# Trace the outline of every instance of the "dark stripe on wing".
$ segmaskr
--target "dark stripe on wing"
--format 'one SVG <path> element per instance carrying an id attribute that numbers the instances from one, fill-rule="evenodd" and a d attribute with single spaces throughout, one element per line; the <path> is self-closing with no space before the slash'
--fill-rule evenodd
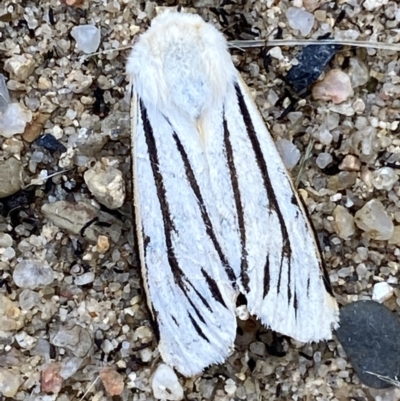
<path id="1" fill-rule="evenodd" d="M 179 326 L 179 324 L 175 317 L 173 315 L 169 315 L 171 316 L 171 318 L 176 325 L 178 328 Z"/>
<path id="2" fill-rule="evenodd" d="M 200 336 L 209 343 L 210 343 L 210 341 L 206 335 L 205 335 L 196 321 L 189 313 L 189 318 L 196 331 L 199 335 Z"/>
<path id="3" fill-rule="evenodd" d="M 206 322 L 204 318 L 201 314 L 200 312 L 189 296 L 187 296 L 188 301 L 192 308 L 195 312 L 199 319 L 205 324 L 206 324 Z"/>
<path id="4" fill-rule="evenodd" d="M 223 122 L 224 134 L 224 143 L 226 152 L 227 162 L 230 174 L 231 183 L 233 191 L 235 204 L 237 212 L 240 236 L 241 248 L 241 264 L 240 268 L 241 274 L 241 281 L 244 288 L 248 293 L 250 291 L 249 284 L 250 279 L 247 271 L 248 267 L 246 244 L 246 232 L 245 225 L 243 208 L 236 169 L 231 141 L 226 119 L 224 118 Z"/>
<path id="5" fill-rule="evenodd" d="M 265 298 L 267 296 L 270 289 L 270 266 L 269 255 L 267 255 L 266 262 L 264 267 L 264 271 L 263 296 Z"/>
<path id="6" fill-rule="evenodd" d="M 201 214 L 207 234 L 211 240 L 223 266 L 227 274 L 229 279 L 235 283 L 236 277 L 223 252 L 221 246 L 217 240 L 211 220 L 206 208 L 201 192 L 200 188 L 192 168 L 187 154 L 177 134 L 174 131 L 173 137 L 176 143 L 179 152 L 182 158 L 184 165 L 187 179 L 197 199 L 200 209 Z"/>
<path id="7" fill-rule="evenodd" d="M 220 292 L 219 288 L 215 280 L 211 277 L 208 274 L 202 267 L 201 271 L 207 283 L 213 297 L 216 300 L 226 308 L 228 308 L 227 307 Z"/>
<path id="8" fill-rule="evenodd" d="M 258 139 L 255 131 L 251 117 L 239 85 L 236 83 L 235 88 L 239 106 L 246 128 L 248 136 L 252 145 L 256 160 L 262 176 L 263 182 L 270 204 L 271 209 L 275 212 L 279 222 L 283 244 L 282 248 L 281 261 L 278 283 L 278 293 L 280 290 L 281 277 L 282 271 L 282 266 L 286 257 L 288 266 L 288 283 L 287 287 L 288 295 L 288 301 L 290 302 L 292 296 L 291 291 L 291 257 L 292 251 L 288 233 L 284 218 L 281 212 L 270 178 L 266 162 Z"/>
<path id="9" fill-rule="evenodd" d="M 176 231 L 172 219 L 166 195 L 166 191 L 162 175 L 159 169 L 159 164 L 158 153 L 152 128 L 148 118 L 147 112 L 142 102 L 140 100 L 140 110 L 142 118 L 144 132 L 153 175 L 157 193 L 158 201 L 159 201 L 163 218 L 164 228 L 164 232 L 167 250 L 168 261 L 176 283 L 183 293 L 192 307 L 196 314 L 203 323 L 205 323 L 204 318 L 193 303 L 188 292 L 188 283 L 193 289 L 194 288 L 180 267 L 174 251 L 172 240 L 172 231 Z M 200 297 L 203 303 L 205 301 L 204 297 Z"/>

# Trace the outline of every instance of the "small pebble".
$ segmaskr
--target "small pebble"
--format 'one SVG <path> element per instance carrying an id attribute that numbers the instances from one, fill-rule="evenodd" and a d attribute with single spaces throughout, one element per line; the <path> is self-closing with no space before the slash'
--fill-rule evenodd
<path id="1" fill-rule="evenodd" d="M 313 27 L 314 23 L 314 15 L 300 8 L 294 7 L 289 7 L 286 12 L 286 16 L 288 20 L 289 26 L 293 29 L 299 30 L 302 36 L 307 36 L 311 31 Z"/>
<path id="2" fill-rule="evenodd" d="M 36 345 L 37 339 L 31 336 L 25 332 L 22 331 L 15 334 L 15 338 L 17 342 L 20 347 L 25 349 L 30 350 Z"/>
<path id="3" fill-rule="evenodd" d="M 283 59 L 283 55 L 282 52 L 281 47 L 277 46 L 272 48 L 271 48 L 268 53 L 270 56 L 276 59 L 281 60 Z"/>
<path id="4" fill-rule="evenodd" d="M 64 3 L 69 6 L 74 7 L 79 7 L 84 4 L 85 0 L 61 0 L 62 3 Z"/>
<path id="5" fill-rule="evenodd" d="M 346 155 L 345 157 L 339 166 L 340 171 L 341 170 L 348 171 L 360 171 L 361 167 L 361 163 L 360 161 L 356 156 L 352 155 Z"/>
<path id="6" fill-rule="evenodd" d="M 71 32 L 71 36 L 76 40 L 77 47 L 85 53 L 88 54 L 96 52 L 100 44 L 101 38 L 101 32 L 96 26 L 92 25 L 81 25 L 72 28 Z"/>
<path id="7" fill-rule="evenodd" d="M 20 155 L 24 148 L 24 142 L 19 139 L 15 137 L 13 137 L 5 140 L 3 144 L 3 149 L 6 154 L 8 154 L 18 156 Z"/>
<path id="8" fill-rule="evenodd" d="M 38 80 L 38 89 L 43 90 L 50 90 L 52 87 L 52 83 L 48 78 L 41 76 Z"/>
<path id="9" fill-rule="evenodd" d="M 22 310 L 26 310 L 27 311 L 31 309 L 39 304 L 41 298 L 38 293 L 29 289 L 25 289 L 20 293 L 19 298 L 19 304 Z"/>
<path id="10" fill-rule="evenodd" d="M 23 133 L 28 122 L 30 122 L 32 118 L 32 113 L 28 110 L 24 108 L 18 103 L 10 103 L 4 113 L 0 114 L 0 135 L 6 138 L 10 138 L 14 135 Z"/>
<path id="11" fill-rule="evenodd" d="M 235 395 L 237 387 L 235 381 L 231 379 L 227 379 L 225 383 L 224 389 L 228 396 L 232 397 Z"/>
<path id="12" fill-rule="evenodd" d="M 389 240 L 389 244 L 391 244 L 400 245 L 400 225 L 398 225 L 394 227 L 393 235 L 392 236 Z"/>
<path id="13" fill-rule="evenodd" d="M 333 159 L 331 154 L 322 152 L 322 153 L 319 154 L 316 160 L 316 162 L 317 166 L 321 169 L 323 169 L 326 167 L 331 163 Z"/>
<path id="14" fill-rule="evenodd" d="M 372 299 L 377 302 L 382 303 L 392 297 L 394 291 L 392 286 L 385 282 L 381 282 L 374 284 L 373 290 Z"/>
<path id="15" fill-rule="evenodd" d="M 372 11 L 378 8 L 388 4 L 388 0 L 365 0 L 363 3 L 363 7 L 368 11 Z"/>
<path id="16" fill-rule="evenodd" d="M 92 272 L 87 272 L 75 277 L 74 282 L 76 285 L 81 286 L 86 285 L 93 282 L 95 278 L 95 274 Z"/>
<path id="17" fill-rule="evenodd" d="M 355 88 L 360 87 L 366 85 L 370 78 L 369 73 L 368 67 L 362 61 L 357 58 L 350 58 L 349 63 L 348 75 L 349 75 L 352 87 Z"/>
<path id="18" fill-rule="evenodd" d="M 37 288 L 41 288 L 46 286 L 52 283 L 55 277 L 53 271 L 49 265 L 44 261 L 32 260 L 20 260 L 15 267 L 13 273 L 13 279 L 16 285 L 21 288 L 24 288 L 33 290 Z"/>
<path id="19" fill-rule="evenodd" d="M 383 167 L 379 169 L 372 172 L 372 178 L 371 182 L 376 189 L 381 190 L 391 191 L 394 185 L 398 182 L 399 178 L 394 169 L 389 167 Z"/>
<path id="20" fill-rule="evenodd" d="M 130 133 L 130 128 L 131 122 L 129 113 L 117 111 L 109 114 L 102 122 L 101 129 L 104 134 L 109 136 L 113 140 L 120 138 L 125 138 L 129 137 Z"/>
<path id="21" fill-rule="evenodd" d="M 125 198 L 125 185 L 121 171 L 113 166 L 108 165 L 105 159 L 102 159 L 102 161 L 97 163 L 91 168 L 84 173 L 84 180 L 90 191 L 96 198 L 101 203 L 110 209 L 117 209 L 123 205 Z"/>
<path id="22" fill-rule="evenodd" d="M 12 236 L 6 233 L 0 233 L 0 247 L 6 248 L 11 246 L 13 245 L 13 241 Z"/>
<path id="23" fill-rule="evenodd" d="M 17 369 L 7 369 L 0 366 L 0 394 L 4 397 L 8 397 L 13 398 L 16 394 L 22 382 L 22 379 L 18 373 Z"/>
<path id="24" fill-rule="evenodd" d="M 337 331 L 337 336 L 361 382 L 370 387 L 384 389 L 392 385 L 366 372 L 370 372 L 394 379 L 399 377 L 400 373 L 400 321 L 398 316 L 383 305 L 373 301 L 358 301 L 349 304 L 343 307 L 340 312 L 340 325 Z"/>
<path id="25" fill-rule="evenodd" d="M 8 88 L 6 84 L 5 78 L 3 74 L 0 74 L 0 114 L 5 112 L 7 108 L 11 102 Z"/>
<path id="26" fill-rule="evenodd" d="M 13 56 L 7 59 L 4 64 L 4 70 L 9 72 L 11 79 L 21 82 L 27 79 L 33 72 L 35 68 L 35 61 L 33 56 L 29 54 L 25 54 L 21 55 L 15 53 Z"/>
<path id="27" fill-rule="evenodd" d="M 42 113 L 38 112 L 34 116 L 31 122 L 27 124 L 23 134 L 23 139 L 28 142 L 31 143 L 37 139 L 38 137 L 42 132 L 46 123 L 49 119 L 51 115 L 49 114 Z"/>
<path id="28" fill-rule="evenodd" d="M 290 141 L 286 139 L 281 139 L 276 142 L 276 146 L 279 153 L 287 169 L 290 170 L 295 167 L 299 160 L 301 155 L 299 149 Z"/>
<path id="29" fill-rule="evenodd" d="M 106 391 L 110 397 L 117 396 L 121 394 L 124 388 L 124 380 L 123 376 L 119 374 L 116 370 L 110 367 L 103 367 L 100 372 L 100 377 L 102 381 Z"/>
<path id="30" fill-rule="evenodd" d="M 51 344 L 55 345 L 55 346 L 69 349 L 75 356 L 82 358 L 86 357 L 89 352 L 92 348 L 92 340 L 91 333 L 87 330 L 81 326 L 77 325 L 70 327 L 60 327 L 58 331 L 51 333 L 50 340 Z"/>
<path id="31" fill-rule="evenodd" d="M 83 227 L 89 222 L 98 216 L 98 210 L 87 203 L 82 202 L 74 203 L 63 201 L 56 202 L 43 205 L 41 210 L 45 217 L 58 227 L 67 230 L 73 234 L 80 235 Z M 91 226 L 86 228 L 84 235 L 95 242 L 97 242 L 97 238 Z"/>
<path id="32" fill-rule="evenodd" d="M 344 72 L 338 69 L 333 69 L 328 72 L 325 76 L 323 80 L 318 82 L 313 86 L 312 91 L 313 98 L 317 100 L 322 100 L 331 101 L 335 104 L 339 104 L 345 101 L 354 94 L 349 76 Z"/>
<path id="33" fill-rule="evenodd" d="M 166 400 L 179 401 L 183 399 L 184 395 L 183 389 L 173 369 L 165 364 L 161 363 L 156 369 L 153 374 L 150 381 L 154 397 L 157 399 Z"/>
<path id="34" fill-rule="evenodd" d="M 107 252 L 110 247 L 110 243 L 108 237 L 103 235 L 99 235 L 96 247 L 97 247 L 97 251 L 102 254 L 106 252 Z"/>
<path id="35" fill-rule="evenodd" d="M 39 146 L 41 146 L 46 149 L 50 151 L 55 151 L 66 152 L 67 148 L 56 139 L 53 135 L 49 134 L 44 134 L 46 135 L 42 135 L 34 142 Z"/>
<path id="36" fill-rule="evenodd" d="M 288 72 L 286 78 L 289 84 L 299 93 L 306 89 L 318 79 L 325 67 L 336 53 L 341 47 L 337 45 L 324 45 L 322 40 L 320 45 L 312 45 L 303 47 L 297 57 L 298 63 L 291 68 Z"/>
<path id="37" fill-rule="evenodd" d="M 387 240 L 391 238 L 393 234 L 394 228 L 393 222 L 381 202 L 376 199 L 372 199 L 365 204 L 361 209 L 356 212 L 355 217 L 355 222 L 358 227 L 368 234 L 370 238 L 378 240 Z"/>
<path id="38" fill-rule="evenodd" d="M 60 365 L 57 361 L 48 365 L 41 373 L 41 392 L 47 393 L 58 394 L 61 390 L 63 382 L 63 378 L 59 375 L 60 369 Z"/>
<path id="39" fill-rule="evenodd" d="M 74 375 L 78 370 L 82 364 L 83 360 L 82 358 L 76 357 L 67 357 L 63 359 L 62 358 L 60 371 L 59 373 L 61 377 L 65 380 Z"/>
<path id="40" fill-rule="evenodd" d="M 355 232 L 354 218 L 348 211 L 346 208 L 341 205 L 337 205 L 333 212 L 334 222 L 333 226 L 334 226 L 335 231 L 339 237 L 345 240 L 352 236 Z"/>
<path id="41" fill-rule="evenodd" d="M 318 0 L 303 0 L 303 5 L 307 11 L 308 11 L 311 13 L 315 11 L 320 5 L 320 1 Z"/>
<path id="42" fill-rule="evenodd" d="M 0 294 L 0 333 L 3 333 L 4 337 L 4 332 L 8 332 L 20 330 L 24 324 L 24 316 L 19 308 L 17 303 L 10 300 L 4 295 Z"/>

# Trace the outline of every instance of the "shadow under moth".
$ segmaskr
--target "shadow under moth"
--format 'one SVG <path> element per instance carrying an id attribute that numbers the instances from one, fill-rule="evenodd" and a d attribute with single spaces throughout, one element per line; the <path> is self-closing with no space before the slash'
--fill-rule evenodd
<path id="1" fill-rule="evenodd" d="M 150 310 L 159 332 L 159 350 L 164 361 L 186 376 L 198 374 L 211 363 L 223 363 L 232 351 L 236 333 L 236 298 L 241 292 L 246 298 L 249 312 L 259 318 L 266 327 L 302 342 L 308 342 L 331 338 L 332 329 L 337 326 L 338 309 L 311 224 L 271 137 L 240 75 L 233 65 L 224 37 L 215 27 L 205 22 L 197 15 L 169 12 L 158 16 L 133 47 L 127 63 L 127 73 L 132 83 L 132 138 L 134 201 L 136 225 L 143 280 Z"/>

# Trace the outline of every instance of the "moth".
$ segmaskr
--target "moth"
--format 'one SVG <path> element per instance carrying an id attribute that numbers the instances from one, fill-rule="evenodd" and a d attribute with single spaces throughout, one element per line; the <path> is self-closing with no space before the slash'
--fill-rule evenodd
<path id="1" fill-rule="evenodd" d="M 224 37 L 217 29 L 196 15 L 168 11 L 155 18 L 150 27 L 134 45 L 127 63 L 127 73 L 132 83 L 132 153 L 135 220 L 143 280 L 149 308 L 158 332 L 160 353 L 164 361 L 186 376 L 196 375 L 211 364 L 224 362 L 233 349 L 236 331 L 236 300 L 240 292 L 246 297 L 249 312 L 257 316 L 266 327 L 302 342 L 308 342 L 331 338 L 332 329 L 338 325 L 338 309 L 310 221 L 265 125 L 240 75 L 233 65 Z"/>

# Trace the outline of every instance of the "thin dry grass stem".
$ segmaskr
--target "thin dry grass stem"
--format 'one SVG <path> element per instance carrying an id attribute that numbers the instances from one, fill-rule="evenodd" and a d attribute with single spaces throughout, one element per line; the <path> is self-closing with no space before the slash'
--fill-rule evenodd
<path id="1" fill-rule="evenodd" d="M 33 180 L 34 182 L 32 182 L 28 184 L 22 188 L 24 190 L 34 185 L 41 185 L 49 179 L 64 173 L 71 171 L 73 169 L 64 169 L 66 170 L 59 171 L 44 177 L 42 177 L 39 179 L 35 179 Z M 37 181 L 36 183 L 35 180 Z"/>
<path id="2" fill-rule="evenodd" d="M 295 188 L 298 188 L 301 178 L 304 172 L 305 166 L 308 159 L 310 158 L 314 144 L 314 139 L 311 139 L 308 144 L 305 152 L 300 162 L 298 173 L 295 179 Z"/>
<path id="3" fill-rule="evenodd" d="M 337 40 L 331 39 L 325 40 L 303 39 L 271 39 L 269 40 L 234 40 L 229 42 L 229 46 L 242 49 L 250 48 L 254 48 L 266 46 L 296 46 L 319 45 L 324 44 L 341 45 L 355 47 L 369 48 L 383 50 L 396 51 L 400 51 L 400 43 L 389 43 L 375 42 L 351 40 Z"/>
<path id="4" fill-rule="evenodd" d="M 384 381 L 395 386 L 400 387 L 400 381 L 390 378 L 391 377 L 381 375 L 373 372 L 367 371 L 364 372 L 367 373 L 376 377 L 383 381 Z"/>
<path id="5" fill-rule="evenodd" d="M 94 386 L 100 377 L 101 376 L 97 376 L 95 380 L 93 381 L 85 392 L 79 400 L 79 401 L 83 401 L 83 400 L 89 392 Z"/>

